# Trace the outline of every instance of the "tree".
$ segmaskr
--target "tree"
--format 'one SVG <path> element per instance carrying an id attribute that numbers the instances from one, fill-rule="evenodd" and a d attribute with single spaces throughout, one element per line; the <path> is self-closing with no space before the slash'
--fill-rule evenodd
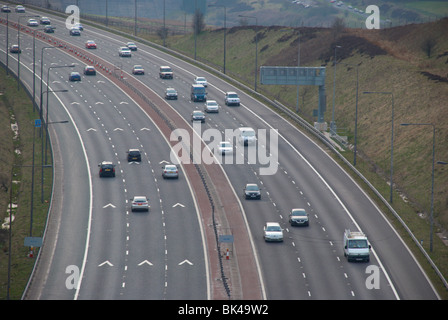
<path id="1" fill-rule="evenodd" d="M 334 39 L 336 39 L 339 34 L 345 29 L 345 24 L 344 19 L 340 17 L 336 17 L 333 23 L 332 27 L 334 35 Z"/>
<path id="2" fill-rule="evenodd" d="M 197 9 L 193 17 L 193 27 L 196 34 L 197 35 L 203 31 L 205 27 L 204 18 L 204 16 L 202 12 L 198 9 Z"/>
<path id="3" fill-rule="evenodd" d="M 430 36 L 424 40 L 421 45 L 421 49 L 426 53 L 428 58 L 430 58 L 433 50 L 437 43 L 437 41 L 432 37 Z"/>

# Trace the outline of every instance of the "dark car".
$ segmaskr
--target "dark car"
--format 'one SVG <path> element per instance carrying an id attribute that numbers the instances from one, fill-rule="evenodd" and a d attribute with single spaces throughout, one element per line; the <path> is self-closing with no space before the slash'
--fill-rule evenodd
<path id="1" fill-rule="evenodd" d="M 139 149 L 129 149 L 127 158 L 128 162 L 134 162 L 132 161 L 141 162 L 141 154 Z"/>
<path id="2" fill-rule="evenodd" d="M 77 28 L 73 28 L 69 30 L 71 31 L 69 32 L 71 36 L 79 36 L 81 35 L 81 31 Z"/>
<path id="3" fill-rule="evenodd" d="M 173 88 L 167 88 L 165 92 L 165 97 L 167 100 L 171 99 L 176 100 L 178 99 L 178 95 L 177 91 Z"/>
<path id="4" fill-rule="evenodd" d="M 247 183 L 244 189 L 244 193 L 245 199 L 261 199 L 261 193 L 260 189 L 257 184 L 251 183 L 248 184 Z"/>
<path id="5" fill-rule="evenodd" d="M 3 5 L 1 9 L 1 12 L 10 13 L 11 11 L 12 10 L 8 7 L 10 6 L 4 5 Z"/>
<path id="6" fill-rule="evenodd" d="M 94 67 L 92 66 L 86 66 L 84 69 L 84 75 L 96 75 L 96 71 Z"/>
<path id="7" fill-rule="evenodd" d="M 11 45 L 10 49 L 10 53 L 21 53 L 21 50 L 18 45 Z"/>
<path id="8" fill-rule="evenodd" d="M 198 110 L 194 110 L 196 111 L 193 111 L 191 118 L 192 116 L 192 121 L 201 121 L 202 123 L 205 122 L 205 116 L 203 112 Z"/>
<path id="9" fill-rule="evenodd" d="M 41 17 L 40 20 L 40 24 L 45 25 L 50 25 L 51 23 L 50 19 L 47 17 Z"/>
<path id="10" fill-rule="evenodd" d="M 293 226 L 308 226 L 309 224 L 309 216 L 305 209 L 299 208 L 295 208 L 293 209 L 292 209 L 289 215 L 289 221 L 292 227 Z"/>
<path id="11" fill-rule="evenodd" d="M 112 162 L 108 161 L 104 161 L 99 164 L 99 177 L 115 177 L 115 166 Z"/>
<path id="12" fill-rule="evenodd" d="M 54 27 L 50 25 L 46 25 L 44 28 L 44 32 L 47 33 L 54 33 L 54 29 L 55 29 Z"/>
<path id="13" fill-rule="evenodd" d="M 137 51 L 137 47 L 135 43 L 131 42 L 129 42 L 125 45 L 132 51 Z"/>
<path id="14" fill-rule="evenodd" d="M 79 72 L 71 72 L 69 76 L 69 81 L 81 81 L 81 74 L 80 76 Z"/>

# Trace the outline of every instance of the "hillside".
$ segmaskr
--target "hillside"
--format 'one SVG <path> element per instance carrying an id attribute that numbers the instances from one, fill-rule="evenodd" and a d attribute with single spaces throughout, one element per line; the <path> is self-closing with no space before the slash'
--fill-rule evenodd
<path id="1" fill-rule="evenodd" d="M 382 91 L 393 92 L 394 100 L 394 170 L 393 176 L 395 187 L 407 199 L 413 203 L 413 214 L 422 213 L 428 217 L 430 209 L 433 128 L 426 126 L 400 126 L 400 123 L 431 123 L 435 125 L 435 161 L 448 161 L 448 114 L 447 110 L 448 92 L 448 39 L 445 34 L 448 29 L 448 17 L 435 22 L 376 30 L 346 29 L 338 33 L 329 28 L 297 28 L 244 26 L 229 28 L 227 34 L 226 73 L 243 80 L 248 86 L 253 87 L 254 37 L 258 31 L 259 65 L 296 66 L 297 62 L 298 39 L 300 35 L 301 66 L 327 66 L 327 110 L 325 116 L 327 122 L 331 122 L 333 93 L 333 61 L 335 44 L 342 47 L 337 49 L 337 65 L 335 96 L 335 119 L 340 135 L 348 135 L 349 143 L 353 144 L 356 89 L 356 70 L 343 64 L 358 65 L 359 73 L 358 130 L 358 156 L 370 164 L 367 170 L 377 173 L 387 184 L 390 173 L 390 155 L 392 99 L 390 94 L 363 94 L 364 91 Z M 223 49 L 222 45 L 223 29 L 200 33 L 197 42 L 197 56 L 199 60 L 215 65 L 219 69 L 222 65 Z M 435 170 L 434 199 L 434 214 L 437 224 L 444 229 L 448 229 L 448 190 L 446 186 L 448 167 L 436 163 Z M 296 88 L 285 86 L 267 86 L 259 85 L 258 90 L 295 110 L 296 100 Z M 300 115 L 313 123 L 312 110 L 317 107 L 317 89 L 303 85 L 300 89 Z M 194 42 L 190 36 L 168 39 L 167 45 L 192 56 Z M 430 56 L 421 46 L 428 39 L 434 44 Z"/>
<path id="2" fill-rule="evenodd" d="M 226 23 L 228 27 L 239 26 L 244 19 L 238 15 L 257 16 L 259 26 L 278 25 L 296 27 L 302 26 L 311 27 L 330 27 L 337 17 L 345 19 L 347 26 L 359 28 L 365 26 L 365 20 L 368 15 L 359 11 L 365 11 L 368 5 L 373 4 L 378 6 L 385 26 L 396 26 L 411 23 L 432 21 L 448 15 L 448 3 L 443 0 L 410 0 L 343 0 L 344 4 L 339 6 L 329 0 L 199 0 L 140 0 L 136 2 L 132 1 L 110 0 L 84 1 L 62 0 L 48 0 L 49 6 L 53 9 L 63 11 L 69 5 L 77 3 L 82 14 L 105 15 L 107 3 L 109 17 L 133 17 L 136 10 L 139 18 L 146 18 L 154 20 L 162 20 L 165 5 L 165 15 L 167 20 L 183 24 L 185 20 L 189 26 L 196 5 L 204 15 L 206 24 L 214 26 L 222 26 L 224 21 L 223 5 L 226 9 Z M 26 3 L 33 3 L 41 6 L 42 0 L 30 0 Z M 217 7 L 207 7 L 211 4 Z M 135 2 L 138 6 L 135 11 Z"/>

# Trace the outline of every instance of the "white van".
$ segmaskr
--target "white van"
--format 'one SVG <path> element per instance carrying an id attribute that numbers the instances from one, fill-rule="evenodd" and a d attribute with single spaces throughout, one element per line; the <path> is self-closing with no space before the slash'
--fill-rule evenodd
<path id="1" fill-rule="evenodd" d="M 344 255 L 348 261 L 362 261 L 369 262 L 370 258 L 370 249 L 371 247 L 369 243 L 367 238 L 363 232 L 353 232 L 347 229 L 346 229 L 344 233 L 343 243 L 344 247 Z"/>
<path id="2" fill-rule="evenodd" d="M 239 130 L 238 139 L 239 143 L 240 143 L 245 146 L 248 145 L 255 145 L 256 141 L 256 136 L 255 131 L 253 128 L 247 127 L 242 127 L 237 130 Z"/>

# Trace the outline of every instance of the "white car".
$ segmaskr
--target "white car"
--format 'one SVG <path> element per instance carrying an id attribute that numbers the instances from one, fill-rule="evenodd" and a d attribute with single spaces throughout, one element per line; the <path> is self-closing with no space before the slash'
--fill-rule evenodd
<path id="1" fill-rule="evenodd" d="M 220 143 L 219 141 L 218 149 L 219 153 L 223 155 L 228 154 L 232 154 L 233 152 L 233 147 L 231 143 L 227 141 L 221 141 Z"/>
<path id="2" fill-rule="evenodd" d="M 205 87 L 207 87 L 207 81 L 205 77 L 195 77 L 194 82 L 196 84 L 200 84 L 204 86 Z"/>
<path id="3" fill-rule="evenodd" d="M 240 98 L 239 98 L 237 93 L 233 92 L 226 92 L 225 97 L 225 103 L 227 106 L 234 105 L 239 106 L 240 104 Z"/>
<path id="4" fill-rule="evenodd" d="M 211 112 L 218 113 L 219 111 L 219 107 L 218 103 L 214 100 L 207 100 L 205 104 L 204 111 L 208 113 L 213 113 Z"/>
<path id="5" fill-rule="evenodd" d="M 127 47 L 120 47 L 119 50 L 119 56 L 122 57 L 131 57 L 131 50 Z"/>
<path id="6" fill-rule="evenodd" d="M 265 241 L 277 241 L 282 242 L 283 240 L 283 230 L 277 222 L 267 222 L 264 227 L 264 237 Z"/>
<path id="7" fill-rule="evenodd" d="M 35 19 L 29 19 L 27 23 L 28 26 L 35 27 L 39 25 L 38 21 Z"/>
<path id="8" fill-rule="evenodd" d="M 15 12 L 18 13 L 25 13 L 25 7 L 24 7 L 21 5 L 17 5 L 15 8 Z"/>
<path id="9" fill-rule="evenodd" d="M 145 196 L 134 196 L 133 200 L 132 198 L 131 201 L 131 211 L 149 211 L 150 206 L 149 203 L 149 199 Z"/>

